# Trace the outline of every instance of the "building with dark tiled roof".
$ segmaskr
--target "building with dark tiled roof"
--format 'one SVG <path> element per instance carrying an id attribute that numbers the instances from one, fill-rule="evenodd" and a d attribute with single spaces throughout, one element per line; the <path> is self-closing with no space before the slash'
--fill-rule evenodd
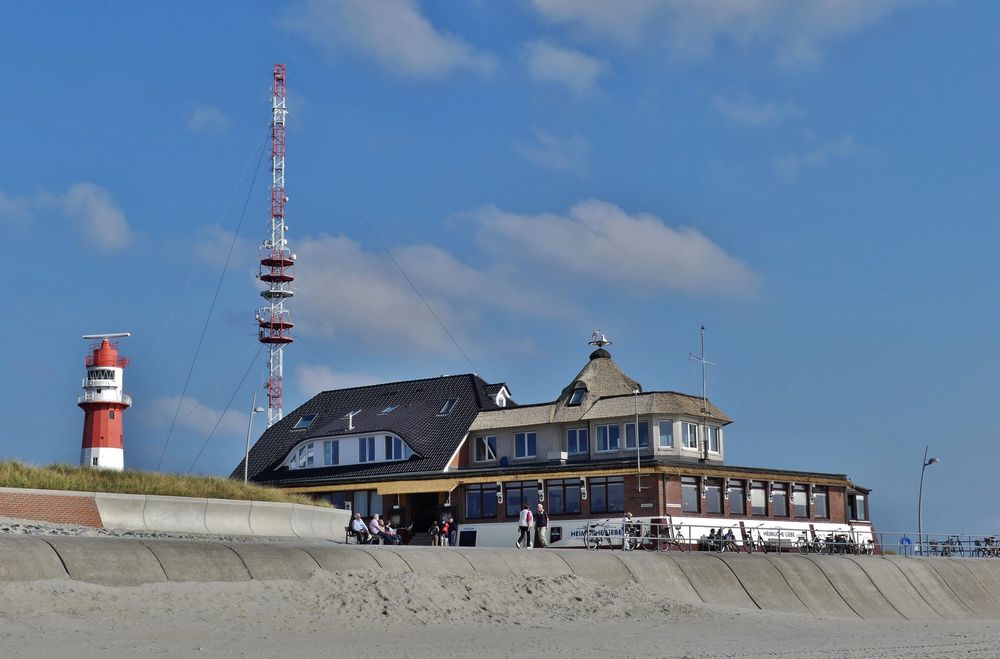
<path id="1" fill-rule="evenodd" d="M 690 536 L 703 526 L 736 528 L 748 540 L 754 529 L 780 544 L 791 534 L 833 532 L 870 533 L 868 490 L 855 485 L 843 474 L 728 466 L 724 461 L 726 428 L 732 420 L 708 399 L 670 391 L 644 391 L 642 385 L 622 372 L 602 344 L 553 402 L 516 405 L 505 383 L 490 384 L 472 373 L 322 392 L 267 430 L 250 452 L 249 475 L 254 482 L 309 494 L 368 515 L 377 512 L 421 532 L 435 519 L 454 515 L 461 523 L 463 544 L 507 544 L 522 504 L 547 506 L 553 544 L 579 544 L 590 520 L 620 518 L 627 511 Z M 242 463 L 233 471 L 233 478 L 243 476 Z"/>

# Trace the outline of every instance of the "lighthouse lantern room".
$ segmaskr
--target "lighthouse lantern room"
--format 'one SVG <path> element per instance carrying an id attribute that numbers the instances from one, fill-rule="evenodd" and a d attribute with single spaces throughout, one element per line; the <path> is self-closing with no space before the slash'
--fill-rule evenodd
<path id="1" fill-rule="evenodd" d="M 123 411 L 131 405 L 131 398 L 123 392 L 123 371 L 129 361 L 119 355 L 115 339 L 129 337 L 129 333 L 83 335 L 83 339 L 93 341 L 85 361 L 86 376 L 81 383 L 85 393 L 78 398 L 78 405 L 85 413 L 82 443 L 81 466 L 117 470 L 124 470 L 123 433 Z"/>

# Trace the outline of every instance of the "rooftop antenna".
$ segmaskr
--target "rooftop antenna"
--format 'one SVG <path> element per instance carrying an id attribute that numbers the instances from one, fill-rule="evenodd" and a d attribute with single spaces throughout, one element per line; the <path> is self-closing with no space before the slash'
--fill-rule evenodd
<path id="1" fill-rule="evenodd" d="M 707 366 L 719 366 L 719 364 L 709 361 L 705 357 L 705 325 L 700 326 L 700 338 L 701 350 L 700 357 L 689 352 L 689 359 L 700 362 L 701 364 L 702 376 L 703 402 L 701 410 L 702 414 L 702 456 L 699 460 L 704 461 L 707 457 L 708 439 L 706 435 L 707 430 L 706 425 L 707 417 L 709 413 L 707 402 Z"/>
<path id="2" fill-rule="evenodd" d="M 606 339 L 606 336 L 602 333 L 600 329 L 595 329 L 592 334 L 592 340 L 588 342 L 588 346 L 589 345 L 595 346 L 599 348 L 602 348 L 607 345 L 611 345 L 613 342 Z"/>

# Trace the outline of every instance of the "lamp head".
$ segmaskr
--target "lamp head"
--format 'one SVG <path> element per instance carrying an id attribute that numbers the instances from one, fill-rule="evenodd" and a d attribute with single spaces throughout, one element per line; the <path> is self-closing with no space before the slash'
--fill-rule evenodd
<path id="1" fill-rule="evenodd" d="M 927 461 L 927 465 L 932 465 L 940 462 L 939 458 L 933 457 Z"/>
<path id="2" fill-rule="evenodd" d="M 255 413 L 261 413 L 265 412 L 265 408 L 261 407 L 257 407 L 252 411 Z"/>

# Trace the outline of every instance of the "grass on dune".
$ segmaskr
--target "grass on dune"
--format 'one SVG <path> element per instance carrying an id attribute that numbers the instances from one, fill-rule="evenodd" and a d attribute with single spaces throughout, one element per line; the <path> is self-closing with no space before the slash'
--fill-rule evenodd
<path id="1" fill-rule="evenodd" d="M 329 506 L 326 502 L 317 501 L 305 496 L 287 493 L 280 490 L 218 477 L 191 476 L 132 470 L 118 471 L 95 469 L 63 464 L 55 464 L 42 467 L 28 465 L 17 461 L 2 461 L 0 465 L 0 487 L 24 488 L 130 494 L 141 494 L 261 501 Z"/>

